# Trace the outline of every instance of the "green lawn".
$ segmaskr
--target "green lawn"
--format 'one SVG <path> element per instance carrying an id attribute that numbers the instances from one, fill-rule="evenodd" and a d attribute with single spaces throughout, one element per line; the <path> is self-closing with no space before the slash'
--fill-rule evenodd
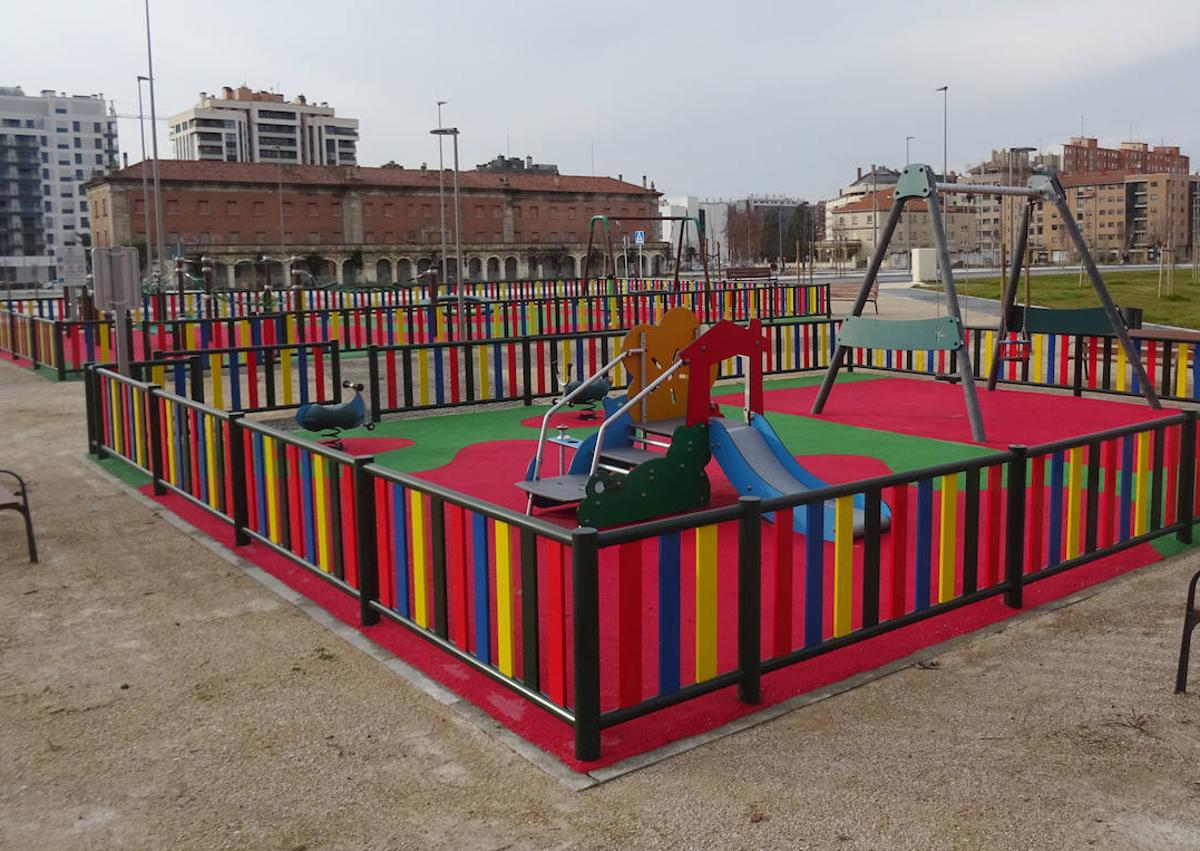
<path id="1" fill-rule="evenodd" d="M 1144 309 L 1144 321 L 1200 330 L 1200 284 L 1191 283 L 1191 267 L 1176 266 L 1175 279 L 1176 295 L 1159 298 L 1158 293 L 1158 271 L 1112 271 L 1104 274 L 1105 282 L 1117 304 L 1123 307 L 1138 307 Z M 1079 288 L 1079 274 L 1075 272 L 1066 274 L 1032 275 L 1030 281 L 1032 304 L 1051 307 L 1077 307 L 1098 306 L 1099 302 L 1086 277 L 1083 288 Z M 1000 292 L 999 276 L 988 279 L 964 279 L 955 281 L 960 295 L 998 299 Z M 1016 299 L 1023 302 L 1024 284 L 1023 279 Z M 941 290 L 940 285 L 922 285 L 928 288 Z"/>

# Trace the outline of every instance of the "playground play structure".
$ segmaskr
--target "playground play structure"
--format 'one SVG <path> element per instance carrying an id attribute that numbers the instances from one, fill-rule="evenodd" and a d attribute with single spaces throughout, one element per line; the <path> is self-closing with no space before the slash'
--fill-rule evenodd
<path id="1" fill-rule="evenodd" d="M 528 740 L 582 771 L 718 726 L 767 703 L 827 685 L 1126 570 L 1146 565 L 1190 542 L 1196 514 L 1196 417 L 1091 398 L 1000 390 L 978 396 L 992 442 L 981 446 L 960 412 L 960 388 L 928 379 L 966 368 L 980 382 L 998 362 L 999 382 L 1142 396 L 1151 380 L 1165 397 L 1196 399 L 1198 340 L 1134 335 L 1135 358 L 1108 332 L 1063 330 L 1065 316 L 1015 315 L 1002 334 L 941 316 L 919 342 L 956 338 L 959 343 L 916 349 L 908 329 L 877 325 L 857 341 L 827 315 L 763 315 L 760 288 L 715 303 L 686 288 L 624 324 L 538 325 L 544 300 L 491 306 L 516 311 L 501 335 L 390 339 L 400 304 L 356 303 L 318 314 L 179 321 L 210 329 L 213 346 L 171 353 L 207 371 L 212 395 L 193 399 L 160 377 L 186 369 L 164 354 L 130 378 L 102 365 L 85 369 L 89 448 L 132 469 L 146 493 L 240 552 Z M 363 351 L 374 432 L 346 432 L 344 452 L 245 412 L 341 398 L 337 343 L 291 341 L 294 330 L 326 331 Z M 239 407 L 236 380 L 217 395 L 217 377 L 262 376 L 286 366 L 315 380 L 310 392 Z M 835 352 L 856 374 L 837 376 L 838 396 L 820 418 L 807 415 Z M 597 424 L 564 410 L 593 393 L 604 415 Z M 583 289 L 578 297 L 600 319 L 610 295 Z M 259 346 L 237 346 L 243 324 L 263 332 Z M 437 417 L 380 418 L 381 413 L 436 410 Z M 1025 337 L 1028 351 L 997 342 Z M 63 322 L 46 319 L 33 337 Z M 765 374 L 789 377 L 764 387 Z"/>
<path id="2" fill-rule="evenodd" d="M 693 313 L 681 307 L 668 311 L 657 326 L 635 326 L 623 339 L 619 354 L 586 379 L 570 386 L 543 416 L 536 452 L 519 487 L 528 494 L 526 513 L 537 507 L 576 505 L 579 524 L 599 528 L 646 520 L 654 517 L 707 507 L 711 491 L 706 467 L 712 458 L 740 494 L 765 499 L 798 495 L 827 485 L 800 465 L 775 433 L 763 409 L 763 363 L 768 342 L 757 319 L 744 326 L 724 320 L 704 331 Z M 550 422 L 557 412 L 599 387 L 611 386 L 608 376 L 621 364 L 630 378 L 625 396 L 605 400 L 605 418 L 595 433 L 582 440 L 562 434 L 548 438 Z M 745 358 L 742 420 L 727 422 L 711 398 L 720 362 Z M 857 497 L 851 514 L 837 515 L 830 504 L 822 526 L 830 541 L 839 523 L 851 523 L 856 535 L 862 535 L 864 502 Z M 572 449 L 574 454 L 569 466 L 560 460 L 559 476 L 542 476 L 547 444 Z M 795 532 L 807 532 L 807 514 L 794 514 Z M 881 518 L 885 531 L 890 521 L 890 511 L 883 505 Z"/>
<path id="3" fill-rule="evenodd" d="M 837 345 L 811 413 L 821 414 L 849 350 L 854 347 L 900 351 L 933 351 L 960 352 L 964 347 L 964 325 L 958 301 L 938 192 L 1022 197 L 1026 199 L 1016 237 L 1013 258 L 1024 257 L 1033 203 L 1040 202 L 1054 204 L 1063 226 L 1080 255 L 1101 306 L 1093 309 L 1073 310 L 1037 309 L 1028 304 L 1021 306 L 1021 339 L 1008 339 L 1021 264 L 1014 260 L 1002 300 L 1000 332 L 996 336 L 987 389 L 994 390 L 1000 369 L 1006 361 L 1028 361 L 1030 355 L 1029 334 L 1034 331 L 1049 334 L 1097 335 L 1111 333 L 1119 342 L 1150 407 L 1158 410 L 1161 406 L 1138 353 L 1070 211 L 1061 184 L 1054 175 L 1033 175 L 1028 187 L 971 184 L 937 183 L 930 165 L 910 164 L 904 169 L 895 188 L 894 199 L 851 312 L 842 322 Z M 928 204 L 947 316 L 933 319 L 905 320 L 881 320 L 861 315 L 907 203 L 919 199 Z M 957 357 L 958 379 L 962 385 L 973 438 L 980 443 L 987 440 L 971 365 L 966 357 Z"/>

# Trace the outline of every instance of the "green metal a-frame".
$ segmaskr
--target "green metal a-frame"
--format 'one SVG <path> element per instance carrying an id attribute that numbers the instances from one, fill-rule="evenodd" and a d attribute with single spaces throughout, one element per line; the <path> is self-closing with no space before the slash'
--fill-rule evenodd
<path id="1" fill-rule="evenodd" d="M 892 205 L 871 258 L 865 278 L 848 317 L 843 323 L 834 354 L 812 407 L 812 414 L 821 414 L 849 348 L 861 345 L 872 347 L 874 343 L 885 340 L 888 348 L 915 351 L 938 350 L 960 351 L 964 348 L 963 324 L 957 297 L 938 192 L 945 184 L 939 185 L 930 166 L 923 164 L 909 164 L 903 170 L 896 186 Z M 907 203 L 913 199 L 925 201 L 928 207 L 947 308 L 947 318 L 943 320 L 882 320 L 863 318 L 861 314 Z M 957 363 L 973 439 L 983 443 L 986 439 L 970 358 L 959 355 Z"/>

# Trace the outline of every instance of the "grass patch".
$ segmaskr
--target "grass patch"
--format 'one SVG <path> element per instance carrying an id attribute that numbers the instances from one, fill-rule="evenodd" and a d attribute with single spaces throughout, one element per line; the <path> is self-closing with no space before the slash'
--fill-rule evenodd
<path id="1" fill-rule="evenodd" d="M 1101 273 L 1114 300 L 1119 306 L 1142 308 L 1146 322 L 1200 330 L 1200 284 L 1192 284 L 1190 266 L 1177 266 L 1175 274 L 1175 296 L 1158 297 L 1158 271 L 1108 271 Z M 1030 282 L 1031 300 L 1035 305 L 1069 308 L 1100 306 L 1097 297 L 1086 276 L 1081 289 L 1077 272 L 1061 274 L 1033 275 Z M 955 282 L 960 295 L 996 299 L 1000 298 L 1000 281 L 997 275 L 989 279 L 965 278 Z M 923 289 L 942 290 L 939 284 L 922 284 Z M 1018 302 L 1023 300 L 1024 285 L 1022 281 L 1017 298 Z"/>

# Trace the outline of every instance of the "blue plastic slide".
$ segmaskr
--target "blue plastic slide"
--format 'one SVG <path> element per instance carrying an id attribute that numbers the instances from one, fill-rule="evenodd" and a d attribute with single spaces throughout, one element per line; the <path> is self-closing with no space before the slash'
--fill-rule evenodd
<path id="1" fill-rule="evenodd" d="M 826 487 L 827 483 L 817 478 L 800 465 L 786 448 L 764 416 L 752 413 L 750 423 L 728 422 L 720 418 L 710 420 L 710 447 L 713 456 L 724 473 L 740 494 L 756 496 L 765 499 L 783 495 L 793 495 Z M 833 541 L 835 528 L 835 508 L 833 500 L 824 502 L 822 532 L 825 540 Z M 854 509 L 853 529 L 856 537 L 863 535 L 865 495 L 856 494 L 853 501 Z M 807 535 L 808 511 L 802 506 L 793 511 L 794 530 L 798 533 Z M 891 513 L 887 505 L 881 505 L 881 531 L 890 527 Z"/>

